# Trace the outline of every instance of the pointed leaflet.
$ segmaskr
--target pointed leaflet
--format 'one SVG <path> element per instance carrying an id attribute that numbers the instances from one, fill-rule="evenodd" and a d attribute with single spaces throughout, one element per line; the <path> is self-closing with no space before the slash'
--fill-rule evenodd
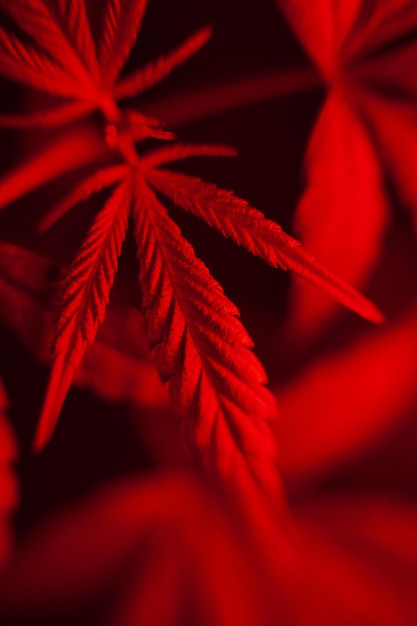
<path id="1" fill-rule="evenodd" d="M 397 487 L 397 494 L 393 488 L 386 491 L 381 489 L 381 496 L 368 489 L 364 491 L 345 489 L 346 493 L 333 490 L 330 495 L 305 499 L 294 511 L 300 528 L 300 552 L 303 556 L 305 586 L 298 593 L 298 598 L 302 593 L 302 619 L 296 623 L 312 624 L 310 617 L 314 615 L 313 625 L 371 626 L 408 626 L 417 622 L 417 606 L 415 600 L 415 583 L 417 576 L 417 553 L 415 535 L 417 512 L 414 499 L 406 498 Z"/>
<path id="2" fill-rule="evenodd" d="M 290 270 L 316 286 L 324 289 L 343 304 L 370 321 L 382 322 L 382 315 L 376 307 L 354 289 L 332 274 L 317 262 L 312 256 L 305 252 L 299 242 L 284 233 L 278 224 L 264 218 L 263 214 L 249 206 L 247 202 L 235 196 L 231 192 L 217 188 L 214 184 L 205 183 L 198 178 L 156 169 L 146 172 L 146 177 L 155 188 L 173 200 L 178 206 L 204 220 L 211 226 L 217 228 L 224 236 L 229 237 L 272 266 Z"/>
<path id="3" fill-rule="evenodd" d="M 10 78 L 31 86 L 57 95 L 79 97 L 80 91 L 80 85 L 76 78 L 68 75 L 62 67 L 40 48 L 29 41 L 22 42 L 14 33 L 6 31 L 0 27 L 0 72 Z"/>
<path id="4" fill-rule="evenodd" d="M 413 34 L 417 25 L 417 4 L 412 0 L 385 0 L 381 2 L 377 0 L 369 0 L 365 3 L 362 3 L 355 23 L 347 40 L 347 45 L 349 49 L 349 55 L 364 59 L 376 51 L 382 49 L 391 43 L 396 44 L 405 40 Z M 412 36 L 413 41 L 416 38 Z"/>
<path id="5" fill-rule="evenodd" d="M 47 362 L 50 355 L 49 344 L 51 321 L 46 306 L 48 286 L 56 268 L 45 258 L 33 252 L 6 242 L 0 242 L 0 320 L 12 332 L 18 337 L 19 341 L 38 358 Z"/>
<path id="6" fill-rule="evenodd" d="M 105 0 L 100 32 L 100 40 L 98 46 L 98 55 L 104 81 L 108 85 L 112 85 L 118 76 L 129 55 L 137 36 L 146 7 L 147 0 Z"/>
<path id="7" fill-rule="evenodd" d="M 172 72 L 172 70 L 200 50 L 210 38 L 212 32 L 210 27 L 206 27 L 198 31 L 179 46 L 171 52 L 148 64 L 148 65 L 129 75 L 120 81 L 115 88 L 115 97 L 119 99 L 132 97 L 148 89 L 162 80 Z"/>
<path id="8" fill-rule="evenodd" d="M 92 103 L 76 102 L 71 103 L 50 109 L 50 110 L 19 115 L 0 115 L 0 127 L 13 128 L 30 128 L 46 126 L 52 127 L 59 126 L 74 121 L 84 116 L 93 111 L 95 107 Z"/>
<path id="9" fill-rule="evenodd" d="M 255 482 L 270 495 L 278 493 L 278 477 L 275 465 L 276 453 L 267 422 L 274 415 L 275 405 L 265 386 L 265 373 L 251 350 L 252 343 L 237 316 L 238 310 L 225 296 L 220 286 L 210 275 L 204 264 L 195 257 L 192 247 L 182 237 L 178 228 L 169 218 L 166 211 L 146 184 L 138 178 L 134 212 L 135 229 L 140 267 L 139 278 L 143 296 L 143 305 L 149 339 L 154 348 L 158 369 L 163 380 L 170 381 L 170 393 L 176 412 L 183 420 L 188 443 L 200 456 L 205 466 L 240 486 L 242 492 Z"/>
<path id="10" fill-rule="evenodd" d="M 62 135 L 49 145 L 43 148 L 36 154 L 11 171 L 6 173 L 0 180 L 0 210 L 30 191 L 44 184 L 65 173 L 91 163 L 104 156 L 106 147 L 100 136 L 90 128 L 81 128 L 68 134 Z"/>
<path id="11" fill-rule="evenodd" d="M 72 263 L 64 280 L 61 285 L 59 296 L 59 310 L 54 348 L 55 356 L 50 379 L 34 443 L 36 449 L 42 448 L 51 436 L 67 393 L 79 364 L 88 345 L 93 342 L 99 325 L 104 317 L 122 245 L 126 232 L 131 196 L 131 185 L 129 179 L 119 185 L 98 215 L 89 231 L 78 255 Z"/>
<path id="12" fill-rule="evenodd" d="M 51 209 L 46 214 L 38 226 L 38 229 L 41 233 L 49 228 L 69 210 L 79 202 L 88 198 L 94 193 L 112 185 L 126 177 L 129 172 L 129 166 L 125 165 L 115 165 L 99 170 L 89 177 L 74 187 L 74 189 L 62 200 Z"/>
<path id="13" fill-rule="evenodd" d="M 141 162 L 141 170 L 150 170 L 163 164 L 196 156 L 222 156 L 227 157 L 236 156 L 237 153 L 236 149 L 224 145 L 216 144 L 187 144 L 175 143 L 175 144 L 151 152 L 142 157 Z"/>
<path id="14" fill-rule="evenodd" d="M 388 218 L 388 209 L 377 155 L 366 134 L 366 130 L 357 118 L 346 105 L 341 94 L 333 89 L 320 115 L 309 144 L 307 155 L 308 186 L 297 207 L 295 229 L 304 246 L 347 282 L 359 288 L 364 286 L 369 275 L 379 259 Z M 290 309 L 286 331 L 289 341 L 303 342 L 325 326 L 329 319 L 337 310 L 336 304 L 326 293 L 319 293 L 304 281 L 294 281 L 290 295 Z"/>

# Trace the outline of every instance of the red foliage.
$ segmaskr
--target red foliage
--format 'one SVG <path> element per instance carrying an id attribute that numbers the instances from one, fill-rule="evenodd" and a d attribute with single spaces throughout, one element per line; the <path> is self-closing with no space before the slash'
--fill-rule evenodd
<path id="1" fill-rule="evenodd" d="M 416 391 L 416 251 L 414 233 L 417 199 L 414 171 L 416 89 L 408 71 L 416 57 L 417 12 L 411 0 L 279 1 L 239 3 L 143 0 L 0 0 L 1 128 L 4 149 L 0 155 L 0 292 L 1 374 L 9 401 L 0 393 L 0 622 L 7 624 L 228 625 L 408 625 L 416 621 L 415 582 L 417 578 L 415 437 Z M 388 315 L 387 322 L 377 307 L 355 289 L 368 290 Z M 335 299 L 366 319 L 336 312 Z M 270 267 L 296 274 L 291 287 Z M 287 233 L 293 221 L 307 249 Z M 299 181 L 304 158 L 307 184 L 302 192 Z"/>

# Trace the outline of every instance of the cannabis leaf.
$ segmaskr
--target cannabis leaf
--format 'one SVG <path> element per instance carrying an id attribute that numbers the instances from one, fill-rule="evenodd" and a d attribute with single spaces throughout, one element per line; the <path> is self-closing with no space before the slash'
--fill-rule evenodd
<path id="1" fill-rule="evenodd" d="M 60 125 L 88 114 L 96 109 L 101 110 L 105 118 L 114 123 L 122 123 L 123 115 L 115 101 L 135 96 L 161 80 L 177 66 L 201 48 L 209 39 L 211 32 L 209 27 L 204 28 L 188 39 L 170 54 L 119 80 L 119 75 L 135 41 L 146 6 L 146 0 L 122 2 L 118 0 L 108 0 L 103 4 L 101 37 L 97 46 L 93 40 L 86 13 L 85 0 L 32 0 L 10 3 L 6 0 L 0 0 L 0 8 L 12 18 L 18 26 L 16 33 L 0 28 L 0 72 L 12 79 L 72 100 L 43 113 L 36 113 L 25 116 L 5 116 L 0 119 L 0 124 L 11 127 L 22 127 L 44 125 Z M 155 122 L 141 117 L 142 134 L 153 135 Z"/>
<path id="2" fill-rule="evenodd" d="M 39 74 L 46 76 L 39 86 L 56 94 L 71 96 L 77 102 L 41 115 L 15 119 L 15 125 L 32 123 L 55 124 L 98 108 L 104 115 L 107 144 L 123 162 L 102 167 L 79 184 L 44 219 L 39 229 L 47 229 L 76 203 L 94 193 L 115 186 L 102 210 L 98 213 L 77 256 L 70 265 L 59 290 L 52 371 L 34 443 L 35 449 L 41 449 L 53 432 L 66 395 L 86 349 L 93 341 L 105 313 L 130 213 L 133 218 L 140 267 L 139 278 L 148 333 L 162 380 L 169 381 L 174 412 L 182 418 L 186 439 L 206 467 L 240 485 L 240 493 L 252 493 L 254 485 L 275 502 L 281 490 L 276 464 L 276 446 L 268 423 L 276 414 L 274 398 L 265 387 L 266 374 L 251 350 L 253 344 L 239 320 L 237 310 L 179 232 L 152 189 L 163 193 L 184 209 L 191 212 L 273 266 L 291 270 L 316 285 L 326 288 L 331 294 L 368 319 L 378 322 L 383 318 L 377 308 L 322 267 L 276 224 L 232 194 L 198 179 L 161 170 L 159 166 L 192 156 L 229 156 L 235 152 L 221 146 L 178 145 L 144 155 L 134 145 L 145 138 L 170 139 L 174 136 L 161 130 L 160 124 L 136 111 L 119 109 L 118 100 L 139 94 L 166 76 L 174 67 L 196 52 L 210 37 L 210 28 L 202 29 L 174 51 L 126 77 L 118 78 L 132 47 L 144 13 L 145 2 L 122 3 L 110 0 L 104 5 L 102 39 L 93 43 L 84 3 L 59 0 L 42 3 L 36 0 L 25 5 L 19 2 L 9 11 L 6 2 L 3 8 L 17 22 L 20 31 L 2 36 L 6 73 L 35 86 Z M 66 169 L 58 158 L 57 172 Z M 62 149 L 63 141 L 55 147 L 58 156 Z M 46 168 L 40 167 L 41 176 L 47 177 Z M 42 37 L 36 37 L 38 24 Z"/>
<path id="3" fill-rule="evenodd" d="M 409 0 L 356 2 L 328 2 L 306 3 L 299 0 L 276 0 L 322 75 L 328 90 L 327 98 L 312 135 L 307 156 L 307 189 L 297 209 L 296 228 L 306 246 L 353 285 L 360 287 L 364 285 L 380 255 L 388 221 L 388 201 L 384 186 L 384 178 L 387 174 L 403 199 L 409 204 L 414 216 L 417 197 L 414 172 L 417 119 L 415 113 L 415 83 L 406 68 L 414 66 L 417 59 L 417 48 L 414 33 L 417 26 L 417 12 L 415 3 Z M 298 283 L 294 289 L 291 321 L 292 335 L 321 327 L 334 309 L 329 300 L 317 296 L 308 287 Z M 311 310 L 310 322 L 301 311 Z"/>
<path id="4" fill-rule="evenodd" d="M 122 244 L 126 234 L 130 205 L 129 179 L 118 186 L 104 207 L 98 214 L 77 257 L 70 266 L 58 293 L 59 313 L 56 325 L 56 334 L 54 346 L 55 359 L 34 444 L 35 448 L 41 447 L 51 434 L 61 409 L 64 399 L 87 346 L 94 340 L 98 326 L 104 318 Z"/>
<path id="5" fill-rule="evenodd" d="M 151 184 L 159 191 L 173 200 L 175 204 L 205 221 L 211 226 L 217 228 L 224 236 L 229 237 L 252 253 L 274 267 L 292 271 L 314 285 L 324 288 L 326 292 L 362 316 L 374 322 L 382 321 L 380 312 L 360 294 L 326 270 L 312 256 L 305 252 L 300 243 L 285 233 L 278 224 L 265 218 L 261 212 L 249 206 L 246 201 L 234 196 L 232 192 L 219 189 L 213 184 L 205 183 L 197 178 L 152 168 L 146 175 Z M 156 165 L 159 159 L 161 164 L 165 163 L 170 150 L 165 149 L 154 155 L 152 161 Z"/>
<path id="6" fill-rule="evenodd" d="M 277 492 L 277 473 L 274 469 L 276 451 L 266 421 L 274 417 L 275 405 L 272 396 L 263 385 L 266 381 L 266 374 L 250 349 L 253 344 L 239 320 L 237 309 L 224 295 L 220 286 L 210 275 L 206 267 L 194 255 L 192 247 L 188 244 L 149 188 L 139 180 L 133 214 L 140 267 L 139 280 L 143 294 L 143 307 L 147 322 L 150 342 L 155 348 L 157 364 L 163 380 L 169 380 L 172 400 L 185 424 L 187 440 L 191 448 L 199 451 L 205 465 L 217 467 L 223 476 L 234 475 L 241 476 L 251 470 L 260 486 L 266 485 L 269 492 Z"/>
<path id="7" fill-rule="evenodd" d="M 158 375 L 147 342 L 143 316 L 137 309 L 126 304 L 127 291 L 131 291 L 131 285 L 135 286 L 137 276 L 131 276 L 127 285 L 121 284 L 115 294 L 116 303 L 108 307 L 105 320 L 100 328 L 93 345 L 87 350 L 74 376 L 74 382 L 91 390 L 102 398 L 113 402 L 128 403 L 142 410 L 154 410 L 167 407 L 167 395 Z M 10 243 L 0 242 L 0 319 L 16 336 L 21 344 L 39 361 L 46 364 L 50 362 L 50 349 L 52 338 L 53 313 L 51 281 L 63 270 L 41 255 Z"/>

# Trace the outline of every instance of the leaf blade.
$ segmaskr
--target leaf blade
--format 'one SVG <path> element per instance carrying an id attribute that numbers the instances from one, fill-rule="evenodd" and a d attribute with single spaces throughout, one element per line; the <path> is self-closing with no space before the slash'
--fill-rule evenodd
<path id="1" fill-rule="evenodd" d="M 49 0 L 45 2 L 38 0 L 17 0 L 11 3 L 4 0 L 0 0 L 0 4 L 16 23 L 38 46 L 50 61 L 62 70 L 62 83 L 71 79 L 74 84 L 73 96 L 78 95 L 79 100 L 85 99 L 86 93 L 95 91 L 92 78 L 98 76 L 94 48 L 85 14 L 85 8 L 81 0 L 72 1 L 69 12 L 65 8 L 66 0 L 58 0 L 58 4 Z M 25 45 L 33 48 L 28 40 Z M 90 35 L 90 46 L 87 42 Z M 78 90 L 75 88 L 78 82 Z"/>
<path id="2" fill-rule="evenodd" d="M 130 189 L 130 180 L 126 180 L 118 186 L 101 211 L 90 229 L 78 255 L 70 266 L 59 292 L 59 309 L 54 346 L 55 357 L 45 398 L 34 441 L 34 449 L 39 451 L 51 437 L 66 395 L 75 373 L 87 347 L 93 342 L 99 325 L 104 317 L 120 254 L 127 228 L 131 194 Z"/>
<path id="3" fill-rule="evenodd" d="M 355 290 L 318 263 L 311 255 L 304 250 L 299 242 L 285 233 L 278 224 L 265 218 L 261 212 L 249 206 L 247 202 L 235 196 L 231 192 L 217 188 L 214 184 L 202 182 L 200 178 L 159 170 L 153 170 L 146 173 L 147 178 L 153 187 L 171 199 L 175 204 L 205 221 L 211 226 L 272 266 L 290 270 L 300 277 L 325 290 L 343 304 L 365 318 L 376 323 L 381 323 L 384 319 L 377 307 Z"/>
<path id="4" fill-rule="evenodd" d="M 71 97 L 79 95 L 80 87 L 75 78 L 70 76 L 48 55 L 42 49 L 28 41 L 24 43 L 13 33 L 0 28 L 0 73 L 11 79 L 56 95 Z"/>
<path id="5" fill-rule="evenodd" d="M 134 44 L 142 22 L 148 0 L 107 0 L 103 16 L 101 27 L 101 39 L 98 46 L 98 56 L 103 78 L 107 85 L 113 85 L 128 57 Z"/>
<path id="6" fill-rule="evenodd" d="M 119 99 L 129 98 L 138 95 L 161 81 L 167 76 L 179 65 L 198 52 L 207 42 L 210 38 L 212 33 L 211 27 L 207 26 L 192 35 L 176 48 L 169 53 L 151 62 L 143 68 L 121 80 L 115 87 L 115 96 Z"/>
<path id="7" fill-rule="evenodd" d="M 252 343 L 237 316 L 238 310 L 225 296 L 220 286 L 210 275 L 206 267 L 195 257 L 192 247 L 181 235 L 178 229 L 147 185 L 139 180 L 134 212 L 135 231 L 140 267 L 140 282 L 143 294 L 143 305 L 149 339 L 153 346 L 160 375 L 165 381 L 170 380 L 170 392 L 176 411 L 184 422 L 188 446 L 198 453 L 207 469 L 240 484 L 241 488 L 254 482 L 270 495 L 279 493 L 275 443 L 271 440 L 268 422 L 276 411 L 268 390 L 263 386 L 267 379 L 262 367 L 250 350 Z"/>

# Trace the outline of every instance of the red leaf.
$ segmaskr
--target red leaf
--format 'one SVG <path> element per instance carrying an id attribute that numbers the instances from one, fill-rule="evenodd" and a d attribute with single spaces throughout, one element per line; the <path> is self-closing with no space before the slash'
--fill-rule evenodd
<path id="1" fill-rule="evenodd" d="M 210 144 L 186 144 L 176 143 L 176 144 L 153 151 L 145 155 L 141 160 L 141 171 L 150 170 L 163 164 L 196 156 L 236 156 L 237 152 L 234 148 L 222 145 Z"/>
<path id="2" fill-rule="evenodd" d="M 126 177 L 129 172 L 129 166 L 125 165 L 114 165 L 97 171 L 89 177 L 74 187 L 72 191 L 63 199 L 45 214 L 37 229 L 42 232 L 48 229 L 69 210 L 78 203 L 86 199 L 95 193 L 105 188 L 113 185 Z"/>
<path id="3" fill-rule="evenodd" d="M 0 241 L 0 320 L 16 333 L 22 343 L 38 358 L 47 359 L 49 353 L 46 340 L 49 336 L 49 330 L 50 320 L 45 307 L 46 288 L 52 268 L 51 264 L 41 256 L 11 244 Z"/>
<path id="4" fill-rule="evenodd" d="M 176 413 L 183 419 L 187 443 L 196 451 L 209 471 L 214 470 L 222 476 L 240 484 L 242 493 L 253 480 L 274 500 L 278 491 L 279 478 L 276 466 L 276 453 L 267 422 L 275 413 L 275 406 L 268 391 L 263 387 L 266 377 L 261 365 L 250 350 L 252 343 L 238 318 L 238 310 L 224 295 L 220 286 L 210 275 L 206 267 L 194 255 L 193 249 L 182 237 L 178 228 L 169 218 L 164 208 L 146 185 L 139 180 L 134 210 L 135 229 L 140 267 L 139 279 L 143 295 L 143 305 L 150 343 L 154 348 L 158 369 L 163 380 L 170 380 L 170 392 Z"/>
<path id="5" fill-rule="evenodd" d="M 80 86 L 75 77 L 68 75 L 62 67 L 40 48 L 29 41 L 23 42 L 13 33 L 0 28 L 0 72 L 9 78 L 54 94 L 69 97 L 76 97 L 80 92 Z"/>
<path id="6" fill-rule="evenodd" d="M 64 35 L 68 39 L 71 46 L 76 52 L 91 76 L 97 81 L 100 74 L 96 55 L 95 46 L 91 35 L 90 28 L 87 17 L 85 0 L 46 0 L 59 21 L 60 26 Z M 61 60 L 65 63 L 65 58 Z M 57 54 L 56 49 L 53 53 Z"/>
<path id="7" fill-rule="evenodd" d="M 89 231 L 78 255 L 72 263 L 61 286 L 59 296 L 59 310 L 54 347 L 55 356 L 50 379 L 34 443 L 35 449 L 40 450 L 51 436 L 70 385 L 87 346 L 93 342 L 99 325 L 104 317 L 122 245 L 126 232 L 131 199 L 130 180 L 119 185 L 97 217 Z"/>
<path id="8" fill-rule="evenodd" d="M 342 626 L 377 624 L 381 626 L 406 626 L 416 621 L 415 585 L 417 568 L 415 533 L 417 522 L 417 512 L 414 502 L 369 494 L 343 496 L 333 493 L 331 497 L 315 497 L 314 502 L 302 505 L 296 513 L 303 535 L 301 549 L 304 555 L 306 585 L 299 591 L 302 595 L 300 623 L 330 626 L 336 623 Z"/>
<path id="9" fill-rule="evenodd" d="M 370 273 L 379 260 L 388 217 L 387 200 L 384 192 L 377 155 L 367 137 L 366 130 L 345 103 L 342 94 L 333 89 L 316 124 L 309 146 L 307 156 L 308 186 L 297 208 L 295 229 L 303 244 L 309 251 L 348 283 L 360 288 L 365 286 Z M 288 324 L 285 333 L 290 343 L 295 339 L 301 343 L 322 329 L 336 309 L 335 303 L 324 293 L 318 293 L 303 281 L 296 281 L 293 287 L 288 318 Z"/>
<path id="10" fill-rule="evenodd" d="M 100 39 L 98 49 L 99 62 L 106 85 L 111 86 L 118 76 L 136 40 L 137 34 L 140 29 L 143 16 L 145 11 L 147 0 L 105 0 L 105 4 L 100 33 Z"/>
<path id="11" fill-rule="evenodd" d="M 62 135 L 52 143 L 43 148 L 36 154 L 10 172 L 6 173 L 0 181 L 0 210 L 23 195 L 65 173 L 93 162 L 104 155 L 105 145 L 99 136 L 90 129 L 82 128 L 67 135 Z"/>
<path id="12" fill-rule="evenodd" d="M 56 126 L 60 126 L 83 117 L 94 109 L 94 105 L 89 103 L 79 102 L 72 102 L 46 111 L 36 112 L 20 115 L 0 115 L 0 127 L 15 128 L 51 127 Z"/>
<path id="13" fill-rule="evenodd" d="M 211 226 L 217 228 L 224 236 L 229 237 L 272 266 L 289 270 L 320 288 L 324 289 L 343 304 L 370 321 L 380 323 L 383 319 L 382 315 L 376 307 L 354 289 L 332 274 L 317 262 L 312 256 L 305 252 L 299 242 L 284 233 L 278 224 L 264 218 L 263 214 L 249 206 L 247 202 L 235 196 L 231 192 L 219 189 L 215 185 L 204 182 L 197 178 L 160 170 L 146 171 L 146 177 L 155 188 L 173 200 L 178 206 L 204 220 Z"/>
<path id="14" fill-rule="evenodd" d="M 85 97 L 87 91 L 93 88 L 92 77 L 97 75 L 97 62 L 95 58 L 95 51 L 85 13 L 85 7 L 82 0 L 72 0 L 68 12 L 67 0 L 17 0 L 11 3 L 6 0 L 0 0 L 4 8 L 21 28 L 42 47 L 51 60 L 56 59 L 57 66 L 63 69 L 67 76 L 67 81 L 72 77 L 78 84 L 78 89 L 71 94 L 81 99 Z M 28 42 L 21 42 L 24 47 L 28 47 Z"/>
<path id="15" fill-rule="evenodd" d="M 417 398 L 417 357 L 415 347 L 417 339 L 417 319 L 414 311 L 409 317 L 333 354 L 323 356 L 309 364 L 304 371 L 286 385 L 277 391 L 282 417 L 276 424 L 276 431 L 281 444 L 281 462 L 286 476 L 295 480 L 308 480 L 335 465 L 345 462 L 397 424 L 403 414 Z"/>
<path id="16" fill-rule="evenodd" d="M 313 3 L 307 3 L 303 0 L 276 0 L 278 5 L 283 11 L 292 27 L 305 46 L 307 50 L 319 67 L 327 80 L 331 80 L 339 73 L 339 65 L 342 49 L 363 5 L 362 0 L 349 0 L 349 2 L 337 0 L 317 0 Z"/>
<path id="17" fill-rule="evenodd" d="M 200 50 L 201 47 L 205 45 L 210 38 L 212 32 L 210 27 L 205 27 L 191 36 L 183 43 L 170 53 L 156 60 L 151 62 L 143 68 L 121 80 L 115 87 L 115 97 L 118 99 L 123 99 L 135 96 L 143 92 L 161 81 L 172 72 L 172 70 Z"/>
<path id="18" fill-rule="evenodd" d="M 202 484 L 185 475 L 173 474 L 168 477 L 142 479 L 132 478 L 121 481 L 94 494 L 74 507 L 54 516 L 29 538 L 2 581 L 0 595 L 1 617 L 35 619 L 64 617 L 100 597 L 109 597 L 109 585 L 123 583 L 118 594 L 110 594 L 111 616 L 106 612 L 106 620 L 119 626 L 134 623 L 154 624 L 155 621 L 138 622 L 140 616 L 155 620 L 162 614 L 168 620 L 178 616 L 177 626 L 185 624 L 190 614 L 190 600 L 195 612 L 193 623 L 215 626 L 230 626 L 237 618 L 239 624 L 246 626 L 274 623 L 268 610 L 271 599 L 264 574 L 245 547 L 238 533 Z M 164 576 L 163 572 L 172 572 L 174 576 Z M 153 603 L 162 603 L 160 611 Z"/>

